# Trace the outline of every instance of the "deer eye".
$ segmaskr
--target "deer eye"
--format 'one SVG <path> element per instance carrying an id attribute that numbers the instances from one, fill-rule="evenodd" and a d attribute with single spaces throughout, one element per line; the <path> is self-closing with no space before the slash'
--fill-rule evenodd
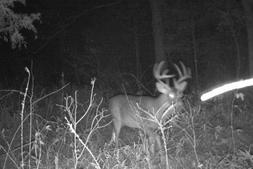
<path id="1" fill-rule="evenodd" d="M 175 94 L 173 93 L 169 93 L 169 97 L 173 99 L 175 98 Z"/>

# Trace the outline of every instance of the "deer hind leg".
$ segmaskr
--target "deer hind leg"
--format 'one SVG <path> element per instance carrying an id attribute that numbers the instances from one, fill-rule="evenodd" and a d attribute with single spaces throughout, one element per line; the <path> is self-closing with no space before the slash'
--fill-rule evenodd
<path id="1" fill-rule="evenodd" d="M 157 134 L 155 134 L 155 137 L 157 148 L 159 151 L 162 149 L 161 141 L 161 137 Z"/>
<path id="2" fill-rule="evenodd" d="M 112 141 L 115 142 L 116 146 L 116 148 L 118 148 L 118 144 L 119 136 L 121 128 L 121 124 L 120 120 L 114 119 L 113 120 L 113 127 L 112 138 L 111 143 Z"/>

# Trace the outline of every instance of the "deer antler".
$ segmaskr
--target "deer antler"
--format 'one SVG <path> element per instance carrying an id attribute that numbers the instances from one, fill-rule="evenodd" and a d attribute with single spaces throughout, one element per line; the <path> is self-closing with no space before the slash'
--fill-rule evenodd
<path id="1" fill-rule="evenodd" d="M 175 63 L 174 65 L 177 71 L 179 76 L 178 80 L 173 79 L 174 85 L 175 88 L 179 91 L 183 91 L 185 88 L 187 84 L 187 82 L 185 80 L 189 78 L 191 78 L 191 72 L 190 68 L 185 67 L 185 66 L 180 60 L 180 64 L 182 68 L 182 72 L 179 67 L 179 65 L 178 67 Z"/>
<path id="2" fill-rule="evenodd" d="M 176 75 L 170 75 L 166 74 L 170 71 L 167 69 L 166 69 L 161 72 L 161 70 L 165 62 L 166 61 L 162 61 L 159 63 L 157 63 L 154 65 L 153 72 L 154 77 L 156 78 L 158 82 L 156 83 L 160 83 L 158 84 L 164 87 L 162 88 L 164 88 L 168 91 L 172 90 L 171 89 L 170 85 L 168 84 L 170 83 L 167 84 L 162 81 L 164 79 L 169 79 L 175 76 Z"/>
<path id="3" fill-rule="evenodd" d="M 159 81 L 161 81 L 163 79 L 171 78 L 175 76 L 176 75 L 170 75 L 166 74 L 170 71 L 167 69 L 163 70 L 162 74 L 161 71 L 161 70 L 165 62 L 166 61 L 161 61 L 160 63 L 156 63 L 154 66 L 153 71 L 154 77 Z"/>

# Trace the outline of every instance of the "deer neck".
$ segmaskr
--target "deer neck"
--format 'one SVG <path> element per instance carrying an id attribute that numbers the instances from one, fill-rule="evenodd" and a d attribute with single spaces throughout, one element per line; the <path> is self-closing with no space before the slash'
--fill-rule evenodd
<path id="1" fill-rule="evenodd" d="M 161 116 L 168 107 L 171 106 L 172 102 L 173 101 L 169 99 L 167 95 L 163 94 L 161 94 L 157 97 L 156 101 L 156 105 L 154 107 L 155 113 L 158 113 L 158 117 Z"/>
<path id="2" fill-rule="evenodd" d="M 157 109 L 158 109 L 165 104 L 168 103 L 170 104 L 171 100 L 169 100 L 168 96 L 164 94 L 160 94 L 157 98 L 156 101 Z"/>

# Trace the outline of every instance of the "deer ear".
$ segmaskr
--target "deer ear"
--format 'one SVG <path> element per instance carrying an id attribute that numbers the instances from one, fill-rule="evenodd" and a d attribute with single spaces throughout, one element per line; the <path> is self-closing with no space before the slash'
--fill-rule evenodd
<path id="1" fill-rule="evenodd" d="M 159 92 L 164 94 L 168 93 L 168 89 L 166 89 L 166 87 L 160 83 L 158 82 L 156 82 L 156 87 Z"/>

